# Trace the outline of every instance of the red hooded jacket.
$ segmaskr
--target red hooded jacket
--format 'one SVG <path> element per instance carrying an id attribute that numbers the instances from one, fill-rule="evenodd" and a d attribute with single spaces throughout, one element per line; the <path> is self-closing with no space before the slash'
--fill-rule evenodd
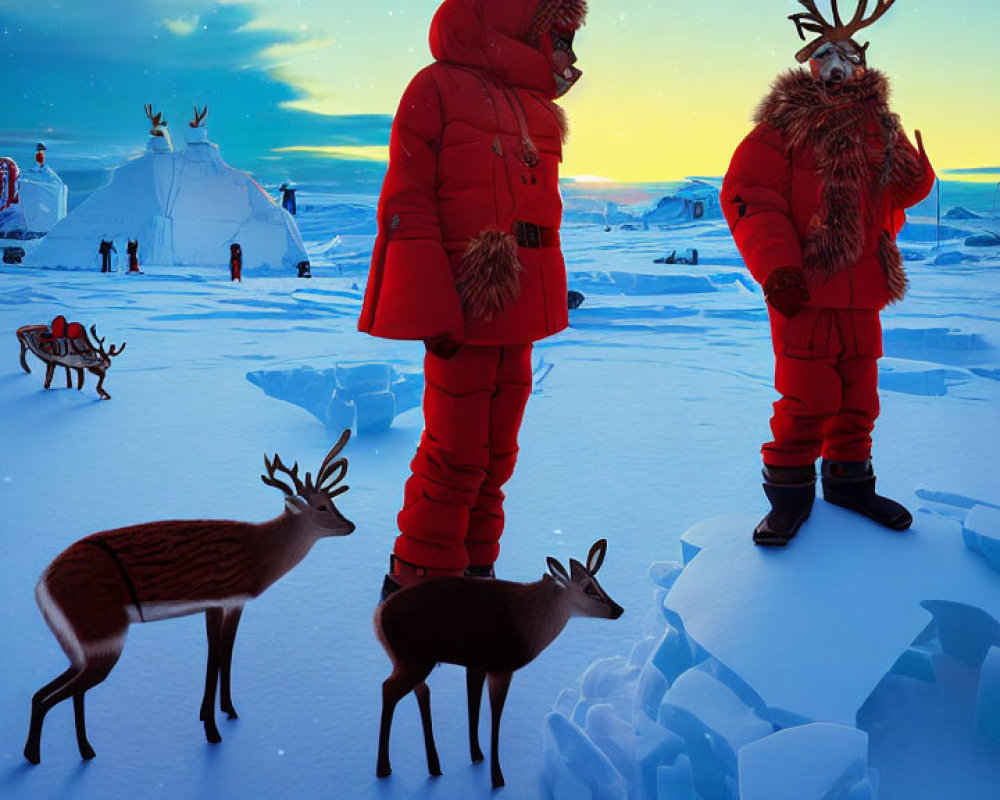
<path id="1" fill-rule="evenodd" d="M 885 77 L 874 69 L 842 88 L 829 90 L 805 71 L 795 70 L 781 75 L 756 113 L 757 126 L 737 148 L 724 181 L 721 196 L 723 210 L 748 269 L 762 286 L 773 271 L 781 267 L 802 268 L 811 296 L 808 305 L 827 308 L 879 309 L 903 297 L 907 283 L 895 238 L 905 221 L 904 210 L 927 197 L 936 177 L 926 156 L 908 141 L 896 115 L 888 109 L 888 85 Z"/>
<path id="2" fill-rule="evenodd" d="M 526 41 L 541 0 L 444 0 L 433 21 L 429 40 L 436 62 L 419 72 L 407 87 L 394 120 L 390 142 L 390 158 L 378 209 L 379 230 L 358 330 L 391 339 L 438 339 L 477 344 L 507 344 L 531 342 L 558 332 L 568 325 L 565 265 L 557 242 L 562 209 L 557 176 L 565 125 L 561 110 L 552 102 L 557 90 L 549 57 Z M 527 223 L 540 231 L 542 247 L 519 247 L 512 235 L 516 223 Z M 485 295 L 505 298 L 502 312 L 484 312 L 479 301 Z"/>

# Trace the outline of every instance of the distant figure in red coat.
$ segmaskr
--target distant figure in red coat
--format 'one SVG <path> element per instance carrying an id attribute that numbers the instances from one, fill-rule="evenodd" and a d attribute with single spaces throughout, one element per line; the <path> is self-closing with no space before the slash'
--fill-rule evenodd
<path id="1" fill-rule="evenodd" d="M 141 271 L 139 266 L 138 253 L 138 239 L 127 239 L 127 247 L 128 273 L 140 273 Z"/>
<path id="2" fill-rule="evenodd" d="M 815 460 L 822 455 L 823 498 L 899 531 L 908 528 L 913 518 L 903 506 L 875 493 L 875 476 L 871 464 L 872 431 L 879 409 L 877 359 L 883 354 L 879 310 L 903 297 L 908 284 L 895 238 L 905 221 L 904 210 L 928 196 L 935 178 L 917 131 L 918 151 L 907 138 L 896 115 L 889 109 L 887 77 L 866 65 L 866 49 L 851 37 L 886 12 L 893 2 L 880 3 L 867 20 L 863 18 L 864 3 L 849 24 L 831 24 L 819 14 L 814 3 L 799 0 L 810 11 L 792 16 L 799 28 L 821 34 L 797 55 L 799 62 L 809 62 L 809 72 L 794 70 L 780 75 L 755 115 L 757 125 L 736 151 L 722 187 L 723 210 L 748 268 L 763 287 L 769 310 L 776 363 L 776 387 L 782 398 L 775 403 L 771 426 L 774 439 L 763 446 L 765 492 L 773 508 L 754 532 L 755 543 L 784 546 L 810 514 L 815 494 Z"/>
<path id="3" fill-rule="evenodd" d="M 552 101 L 570 89 L 580 75 L 571 43 L 587 12 L 584 0 L 444 0 L 433 20 L 429 42 L 436 61 L 413 77 L 402 98 L 392 127 L 389 165 L 378 208 L 379 230 L 358 329 L 381 337 L 425 342 L 424 430 L 406 486 L 397 539 L 382 594 L 431 575 L 457 574 L 491 575 L 504 525 L 503 486 L 513 473 L 518 451 L 517 435 L 532 386 L 531 343 L 563 330 L 568 324 L 566 273 L 559 240 L 561 216 L 558 170 L 566 128 L 564 114 Z"/>
<path id="4" fill-rule="evenodd" d="M 44 166 L 46 146 L 42 143 L 38 143 L 36 146 L 36 152 L 35 157 L 36 163 L 39 169 L 42 169 Z"/>
<path id="5" fill-rule="evenodd" d="M 241 245 L 237 243 L 233 243 L 230 247 L 230 265 L 231 281 L 237 281 L 241 282 L 242 262 L 242 252 Z"/>

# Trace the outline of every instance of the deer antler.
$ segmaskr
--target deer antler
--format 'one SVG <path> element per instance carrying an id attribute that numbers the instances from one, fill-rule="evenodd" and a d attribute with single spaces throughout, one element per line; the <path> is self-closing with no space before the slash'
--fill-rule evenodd
<path id="1" fill-rule="evenodd" d="M 350 437 L 350 429 L 345 429 L 338 441 L 324 459 L 317 474 L 317 487 L 322 490 L 328 492 L 332 498 L 347 491 L 349 486 L 338 486 L 345 476 L 348 468 L 348 462 L 346 458 L 335 458 L 343 449 Z"/>
<path id="2" fill-rule="evenodd" d="M 157 136 L 163 136 L 163 132 L 158 129 L 167 127 L 167 121 L 163 117 L 163 113 L 159 112 L 153 113 L 153 108 L 152 104 L 145 104 L 144 106 L 147 116 L 152 124 L 151 134 Z"/>
<path id="3" fill-rule="evenodd" d="M 207 104 L 201 112 L 195 104 L 194 109 L 194 119 L 188 123 L 191 128 L 196 128 L 200 127 L 208 112 Z"/>
<path id="4" fill-rule="evenodd" d="M 109 358 L 119 355 L 124 350 L 127 343 L 125 341 L 119 346 L 112 344 L 109 352 L 104 350 L 104 344 L 106 337 L 99 337 L 96 330 L 96 323 L 89 328 L 97 344 L 97 349 L 100 355 Z"/>
<path id="5" fill-rule="evenodd" d="M 265 454 L 265 464 L 267 472 L 267 476 L 261 475 L 262 481 L 266 484 L 280 489 L 290 496 L 301 494 L 303 489 L 305 488 L 298 476 L 298 465 L 296 461 L 291 470 L 283 464 L 278 454 L 275 454 L 273 461 L 270 461 Z M 285 483 L 274 476 L 276 470 L 284 473 L 290 477 L 294 483 L 295 488 L 294 490 Z"/>
<path id="6" fill-rule="evenodd" d="M 851 20 L 845 24 L 840 13 L 837 0 L 831 0 L 834 23 L 827 21 L 818 9 L 815 0 L 798 0 L 807 11 L 790 15 L 789 19 L 795 23 L 798 34 L 803 41 L 807 40 L 806 31 L 820 35 L 796 54 L 796 59 L 801 63 L 808 61 L 811 57 L 823 44 L 833 41 L 852 41 L 861 52 L 867 49 L 868 43 L 862 46 L 852 40 L 855 33 L 872 25 L 886 13 L 897 0 L 876 0 L 876 6 L 871 15 L 865 19 L 865 13 L 868 7 L 868 0 L 857 0 L 857 7 Z"/>

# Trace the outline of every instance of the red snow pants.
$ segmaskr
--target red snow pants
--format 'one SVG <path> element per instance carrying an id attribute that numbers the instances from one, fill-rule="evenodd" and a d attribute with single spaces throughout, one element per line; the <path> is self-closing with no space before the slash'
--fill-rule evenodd
<path id="1" fill-rule="evenodd" d="M 425 426 L 405 487 L 404 506 L 397 518 L 400 533 L 393 550 L 401 560 L 423 567 L 460 570 L 469 565 L 492 565 L 497 558 L 504 520 L 502 487 L 513 473 L 518 451 L 517 436 L 532 387 L 531 344 L 507 345 L 465 345 L 450 359 L 441 359 L 429 351 L 425 355 L 425 385 L 423 403 Z"/>
<path id="2" fill-rule="evenodd" d="M 879 410 L 877 359 L 882 356 L 882 334 L 879 313 L 875 310 L 817 308 L 808 306 L 790 319 L 769 308 L 776 364 L 775 388 L 783 396 L 774 405 L 771 428 L 774 439 L 761 447 L 765 465 L 784 467 L 812 465 L 820 455 L 829 460 L 862 461 L 871 457 L 871 435 Z"/>

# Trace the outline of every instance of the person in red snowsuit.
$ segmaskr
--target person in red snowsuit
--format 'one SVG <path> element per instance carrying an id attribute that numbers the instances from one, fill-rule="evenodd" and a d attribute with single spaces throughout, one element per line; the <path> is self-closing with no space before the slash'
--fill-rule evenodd
<path id="1" fill-rule="evenodd" d="M 587 14 L 584 0 L 444 0 L 431 23 L 430 46 L 436 62 L 416 74 L 405 91 L 392 126 L 389 164 L 377 210 L 380 225 L 358 329 L 376 336 L 425 342 L 424 430 L 406 483 L 396 542 L 383 593 L 434 574 L 491 575 L 504 525 L 503 486 L 513 473 L 518 451 L 517 435 L 532 386 L 531 343 L 565 329 L 568 323 L 566 274 L 559 238 L 562 206 L 558 188 L 558 170 L 566 128 L 563 112 L 552 102 L 579 79 L 571 40 Z"/>
<path id="2" fill-rule="evenodd" d="M 240 243 L 232 243 L 230 246 L 230 262 L 229 260 L 231 281 L 241 282 L 242 268 L 242 249 Z"/>
<path id="3" fill-rule="evenodd" d="M 763 445 L 765 491 L 773 509 L 754 531 L 754 540 L 761 545 L 785 545 L 809 516 L 815 493 L 815 460 L 822 456 L 823 498 L 902 531 L 913 519 L 904 507 L 875 493 L 875 478 L 871 463 L 872 432 L 879 409 L 877 359 L 883 354 L 879 310 L 903 297 L 908 284 L 895 238 L 905 221 L 904 210 L 926 198 L 936 180 L 917 131 L 918 150 L 908 141 L 897 116 L 888 109 L 888 81 L 883 74 L 866 66 L 865 50 L 850 37 L 882 12 L 858 26 L 831 25 L 814 13 L 796 15 L 822 36 L 799 53 L 799 61 L 809 61 L 810 71 L 794 70 L 781 74 L 755 114 L 756 126 L 735 151 L 720 194 L 724 213 L 748 268 L 762 286 L 768 305 L 776 364 L 775 385 L 780 395 L 771 422 L 773 440 Z"/>

